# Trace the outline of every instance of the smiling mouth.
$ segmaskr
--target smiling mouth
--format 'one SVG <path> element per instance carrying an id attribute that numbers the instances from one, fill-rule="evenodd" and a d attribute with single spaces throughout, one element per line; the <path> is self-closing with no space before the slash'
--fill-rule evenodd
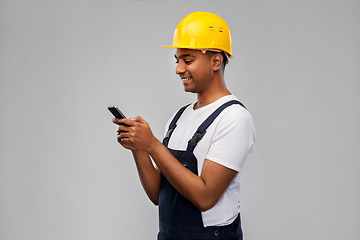
<path id="1" fill-rule="evenodd" d="M 187 80 L 188 81 L 192 78 L 190 77 L 186 77 L 188 78 L 181 78 L 184 84 Z"/>

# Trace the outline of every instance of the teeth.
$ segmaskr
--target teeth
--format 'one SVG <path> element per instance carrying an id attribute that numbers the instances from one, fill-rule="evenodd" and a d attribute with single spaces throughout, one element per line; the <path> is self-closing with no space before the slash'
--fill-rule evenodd
<path id="1" fill-rule="evenodd" d="M 184 81 L 189 80 L 192 78 L 190 77 L 186 78 L 181 79 Z"/>

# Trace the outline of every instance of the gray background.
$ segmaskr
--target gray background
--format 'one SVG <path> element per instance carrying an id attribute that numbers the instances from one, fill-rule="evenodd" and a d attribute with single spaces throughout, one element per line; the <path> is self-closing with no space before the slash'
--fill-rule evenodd
<path id="1" fill-rule="evenodd" d="M 171 44 L 173 31 L 179 21 L 190 12 L 201 10 L 213 12 L 223 17 L 232 28 L 234 57 L 227 68 L 225 77 L 229 88 L 250 110 L 255 120 L 257 129 L 257 146 L 247 162 L 242 176 L 241 209 L 245 240 L 278 239 L 358 239 L 360 235 L 360 167 L 359 132 L 360 112 L 359 108 L 360 46 L 360 2 L 348 0 L 250 1 L 78 1 L 32 1 L 0 0 L 0 236 L 1 240 L 155 239 L 157 231 L 157 208 L 150 203 L 141 187 L 131 153 L 121 148 L 116 141 L 116 126 L 111 123 L 112 117 L 106 107 L 116 103 L 129 118 L 139 115 L 149 122 L 155 135 L 161 139 L 165 123 L 178 108 L 195 100 L 195 95 L 184 93 L 181 82 L 175 74 L 174 50 L 157 47 Z"/>

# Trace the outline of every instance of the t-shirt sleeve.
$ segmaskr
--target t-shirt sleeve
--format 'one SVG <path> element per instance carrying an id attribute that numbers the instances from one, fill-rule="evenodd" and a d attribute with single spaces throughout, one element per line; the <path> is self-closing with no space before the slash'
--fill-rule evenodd
<path id="1" fill-rule="evenodd" d="M 219 119 L 219 123 L 216 127 L 206 159 L 216 162 L 228 168 L 241 172 L 246 159 L 253 149 L 255 142 L 255 129 L 253 120 L 250 114 L 245 109 L 240 111 L 228 111 Z"/>

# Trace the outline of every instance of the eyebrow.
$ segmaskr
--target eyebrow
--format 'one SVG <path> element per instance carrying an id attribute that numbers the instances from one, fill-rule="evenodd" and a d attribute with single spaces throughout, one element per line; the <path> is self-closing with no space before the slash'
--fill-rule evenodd
<path id="1" fill-rule="evenodd" d="M 192 57 L 196 58 L 194 55 L 190 54 L 183 54 L 179 56 L 179 58 L 175 55 L 174 54 L 175 59 L 181 59 L 187 57 Z"/>

